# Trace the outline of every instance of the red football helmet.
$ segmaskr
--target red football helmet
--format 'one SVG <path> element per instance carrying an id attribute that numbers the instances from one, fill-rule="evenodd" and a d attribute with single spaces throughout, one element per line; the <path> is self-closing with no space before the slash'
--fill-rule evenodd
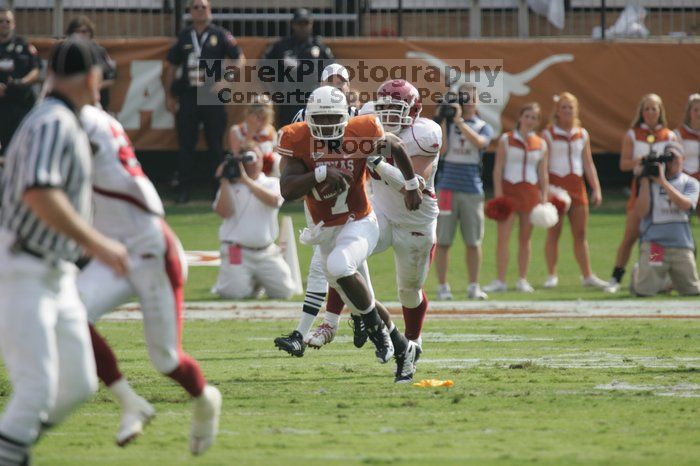
<path id="1" fill-rule="evenodd" d="M 380 121 L 387 132 L 398 133 L 403 127 L 412 125 L 416 118 L 418 118 L 422 108 L 419 92 L 412 84 L 405 80 L 401 79 L 396 79 L 385 82 L 381 85 L 377 92 L 377 99 L 374 104 L 375 113 L 379 116 Z"/>

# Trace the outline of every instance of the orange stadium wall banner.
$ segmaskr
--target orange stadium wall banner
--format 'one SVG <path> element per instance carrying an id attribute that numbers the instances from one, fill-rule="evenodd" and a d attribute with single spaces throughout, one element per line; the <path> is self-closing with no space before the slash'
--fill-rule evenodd
<path id="1" fill-rule="evenodd" d="M 633 118 L 640 96 L 651 92 L 659 94 L 665 103 L 670 127 L 679 125 L 687 96 L 700 90 L 700 44 L 573 42 L 409 40 L 389 39 L 346 40 L 326 40 L 340 63 L 352 68 L 367 63 L 392 68 L 396 63 L 423 70 L 416 86 L 438 94 L 463 82 L 478 80 L 482 83 L 490 83 L 489 68 L 464 73 L 459 79 L 450 81 L 444 70 L 454 66 L 474 67 L 480 63 L 491 64 L 499 89 L 485 105 L 480 104 L 480 114 L 499 132 L 513 128 L 519 107 L 527 102 L 536 101 L 543 107 L 543 125 L 551 114 L 554 94 L 569 90 L 579 98 L 581 122 L 590 131 L 593 151 L 597 153 L 618 153 L 624 133 Z M 118 65 L 118 80 L 112 89 L 111 108 L 127 130 L 138 151 L 177 149 L 174 117 L 164 109 L 165 94 L 162 77 L 166 54 L 174 39 L 155 38 L 132 40 L 107 40 L 101 42 Z M 261 57 L 270 39 L 240 38 L 239 43 L 249 61 Z M 368 95 L 378 87 L 377 81 L 391 75 L 376 73 L 371 78 L 361 82 L 351 81 L 352 87 Z M 245 105 L 227 105 L 229 123 L 241 121 Z M 424 99 L 423 116 L 432 117 L 436 104 L 435 99 Z M 35 44 L 43 57 L 47 56 L 52 40 L 36 40 Z M 443 72 L 432 77 L 424 71 L 432 67 Z"/>

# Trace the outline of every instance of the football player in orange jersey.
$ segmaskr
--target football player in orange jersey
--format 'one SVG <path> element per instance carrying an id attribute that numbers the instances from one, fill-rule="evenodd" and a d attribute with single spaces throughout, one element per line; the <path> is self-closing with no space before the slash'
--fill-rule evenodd
<path id="1" fill-rule="evenodd" d="M 290 200 L 304 196 L 315 227 L 305 230 L 300 239 L 303 243 L 319 245 L 323 258 L 323 269 L 330 285 L 339 292 L 344 301 L 354 313 L 360 314 L 369 338 L 375 344 L 377 360 L 385 364 L 395 352 L 397 358 L 409 359 L 415 356 L 415 347 L 404 337 L 393 343 L 377 311 L 373 292 L 367 271 L 366 260 L 376 245 L 379 237 L 379 229 L 365 190 L 367 157 L 386 151 L 391 154 L 405 181 L 404 203 L 409 210 L 417 210 L 422 200 L 419 184 L 408 156 L 399 139 L 392 135 L 385 135 L 381 124 L 373 114 L 349 120 L 346 99 L 342 92 L 330 86 L 317 88 L 312 94 L 307 105 L 306 121 L 287 126 L 282 129 L 278 151 L 285 159 L 281 180 L 281 191 L 284 198 Z"/>

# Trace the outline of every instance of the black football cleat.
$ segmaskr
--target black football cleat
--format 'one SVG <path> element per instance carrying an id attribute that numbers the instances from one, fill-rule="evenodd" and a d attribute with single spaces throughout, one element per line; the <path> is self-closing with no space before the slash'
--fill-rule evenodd
<path id="1" fill-rule="evenodd" d="M 383 364 L 387 363 L 394 355 L 394 347 L 388 330 L 382 321 L 379 328 L 374 332 L 367 331 L 368 338 L 370 339 L 375 346 L 375 355 L 380 363 Z"/>
<path id="2" fill-rule="evenodd" d="M 421 351 L 419 346 L 410 340 L 406 349 L 402 354 L 395 357 L 397 366 L 395 377 L 395 383 L 411 383 L 416 370 L 416 362 L 420 356 Z"/>
<path id="3" fill-rule="evenodd" d="M 368 338 L 364 323 L 360 315 L 351 314 L 352 321 L 348 321 L 353 329 L 353 343 L 356 348 L 362 348 L 366 342 Z"/>
<path id="4" fill-rule="evenodd" d="M 306 345 L 305 345 L 302 334 L 296 330 L 289 334 L 275 338 L 274 342 L 275 346 L 281 350 L 283 350 L 292 356 L 299 357 L 303 357 Z"/>

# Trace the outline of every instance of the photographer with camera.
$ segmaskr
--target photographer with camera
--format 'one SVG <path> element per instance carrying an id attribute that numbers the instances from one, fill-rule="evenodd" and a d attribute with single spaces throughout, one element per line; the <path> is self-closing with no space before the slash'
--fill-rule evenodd
<path id="1" fill-rule="evenodd" d="M 632 274 L 631 292 L 638 296 L 653 296 L 666 288 L 666 274 L 670 277 L 672 286 L 682 295 L 700 295 L 700 286 L 694 253 L 694 240 L 690 227 L 690 215 L 697 206 L 700 189 L 700 182 L 682 172 L 684 155 L 682 146 L 675 141 L 667 145 L 662 155 L 644 159 L 642 173 L 638 181 L 640 188 L 634 207 L 634 213 L 641 219 L 640 228 L 640 254 L 637 268 Z"/>
<path id="2" fill-rule="evenodd" d="M 467 294 L 470 299 L 486 299 L 487 295 L 480 287 L 478 282 L 482 256 L 481 244 L 484 233 L 484 193 L 481 175 L 483 151 L 488 147 L 494 134 L 493 128 L 478 116 L 476 101 L 476 89 L 473 85 L 465 84 L 458 89 L 457 95 L 448 96 L 438 108 L 434 120 L 445 127 L 443 132 L 446 136 L 446 151 L 442 160 L 442 169 L 437 182 L 440 212 L 437 224 L 437 247 L 435 257 L 439 285 L 438 292 L 438 299 L 452 299 L 450 287 L 447 281 L 449 250 L 452 244 L 458 223 L 466 249 L 466 261 L 469 283 Z"/>
<path id="3" fill-rule="evenodd" d="M 661 98 L 655 94 L 646 94 L 640 99 L 634 119 L 628 130 L 623 138 L 619 165 L 622 172 L 633 172 L 636 177 L 640 174 L 642 167 L 642 159 L 652 152 L 661 153 L 668 143 L 677 140 L 676 136 L 667 126 L 666 112 Z M 638 191 L 637 178 L 633 178 L 631 189 L 631 193 L 626 207 L 627 213 L 624 236 L 617 250 L 615 263 L 610 281 L 604 291 L 608 293 L 615 293 L 619 290 L 625 270 L 635 244 L 639 236 L 639 219 L 634 212 L 634 206 Z"/>
<path id="4" fill-rule="evenodd" d="M 217 168 L 216 175 L 220 182 L 220 187 L 213 205 L 214 211 L 224 219 L 219 231 L 221 264 L 217 281 L 212 291 L 224 298 L 240 299 L 255 297 L 261 287 L 269 298 L 288 299 L 293 294 L 294 284 L 289 266 L 284 260 L 280 249 L 275 243 L 279 233 L 278 218 L 279 209 L 283 202 L 278 178 L 268 177 L 262 173 L 263 157 L 257 144 L 246 142 L 241 145 L 239 153 L 234 155 L 228 154 L 224 162 Z"/>

